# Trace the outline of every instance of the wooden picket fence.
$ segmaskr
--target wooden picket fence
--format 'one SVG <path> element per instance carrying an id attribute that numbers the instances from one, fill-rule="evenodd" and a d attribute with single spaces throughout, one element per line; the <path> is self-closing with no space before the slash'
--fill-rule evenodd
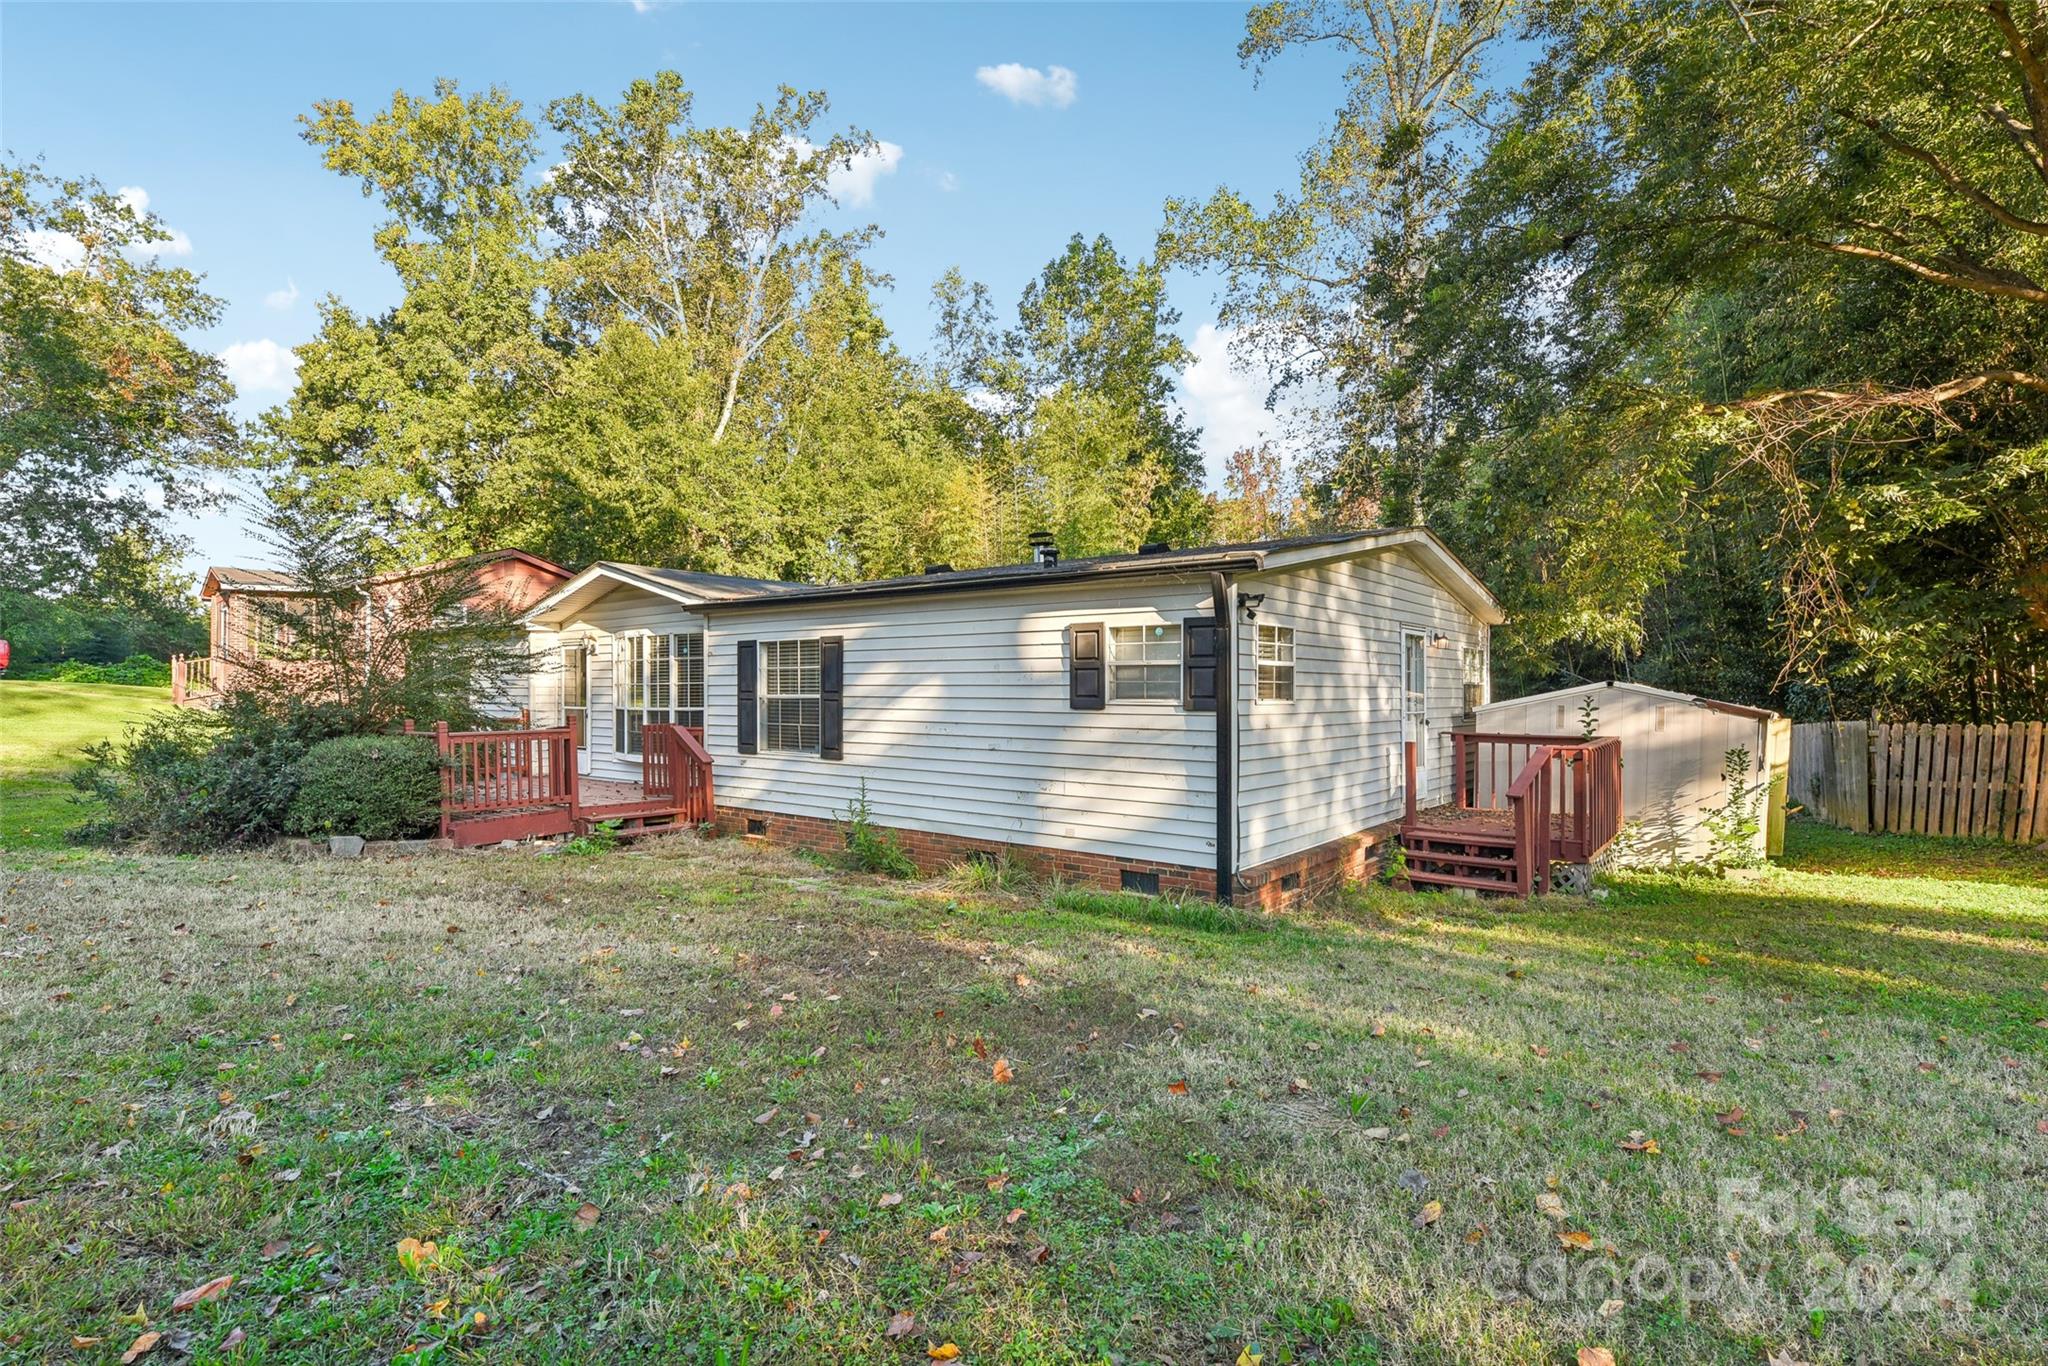
<path id="1" fill-rule="evenodd" d="M 2000 839 L 2015 842 L 2048 841 L 2048 725 L 2038 721 L 1980 725 L 1848 722 L 1795 725 L 1787 796 L 1821 820 L 1854 830 Z"/>

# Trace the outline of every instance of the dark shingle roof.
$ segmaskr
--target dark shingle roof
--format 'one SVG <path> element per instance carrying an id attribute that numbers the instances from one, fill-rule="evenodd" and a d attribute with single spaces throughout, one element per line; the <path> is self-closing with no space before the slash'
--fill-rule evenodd
<path id="1" fill-rule="evenodd" d="M 1394 527 L 1228 543 L 1176 550 L 1166 549 L 1063 559 L 1052 565 L 1026 563 L 924 573 L 835 585 L 768 585 L 756 592 L 739 592 L 705 606 L 763 606 L 1032 585 L 1068 583 L 1099 577 L 1138 574 L 1163 574 L 1263 567 L 1265 556 L 1273 552 L 1336 545 L 1369 538 L 1395 537 L 1424 530 L 1410 527 Z"/>

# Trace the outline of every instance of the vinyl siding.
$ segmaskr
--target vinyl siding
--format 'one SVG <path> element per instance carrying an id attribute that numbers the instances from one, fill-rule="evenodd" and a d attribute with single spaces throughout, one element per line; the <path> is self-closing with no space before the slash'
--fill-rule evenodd
<path id="1" fill-rule="evenodd" d="M 562 725 L 559 644 L 582 638 L 593 643 L 588 672 L 590 767 L 591 776 L 638 782 L 642 772 L 641 755 L 614 752 L 616 694 L 613 676 L 613 638 L 630 631 L 672 633 L 705 630 L 704 618 L 678 603 L 638 589 L 622 586 L 611 591 L 551 630 L 531 631 L 536 647 L 549 652 L 532 678 L 534 724 L 548 727 Z"/>
<path id="2" fill-rule="evenodd" d="M 776 611 L 728 610 L 714 614 L 707 655 L 707 734 L 720 804 L 828 819 L 842 818 L 865 781 L 874 819 L 883 825 L 1204 867 L 1215 859 L 1214 715 L 1183 712 L 1178 703 L 1111 703 L 1101 712 L 1069 709 L 1066 627 L 1081 622 L 1127 625 L 1179 622 L 1206 612 L 1206 579 L 969 593 Z M 737 753 L 737 642 L 841 636 L 845 642 L 845 758 L 834 762 L 806 754 Z"/>
<path id="3" fill-rule="evenodd" d="M 1249 868 L 1400 817 L 1403 808 L 1401 651 L 1404 628 L 1446 635 L 1447 644 L 1426 651 L 1426 712 L 1432 737 L 1418 804 L 1425 806 L 1450 799 L 1450 730 L 1463 713 L 1463 648 L 1486 643 L 1487 628 L 1412 557 L 1398 548 L 1339 564 L 1246 577 L 1237 584 L 1239 597 L 1264 592 L 1256 623 L 1293 627 L 1296 651 L 1295 699 L 1291 702 L 1256 701 L 1255 627 L 1240 620 L 1235 627 L 1240 701 L 1237 765 L 1239 868 Z"/>

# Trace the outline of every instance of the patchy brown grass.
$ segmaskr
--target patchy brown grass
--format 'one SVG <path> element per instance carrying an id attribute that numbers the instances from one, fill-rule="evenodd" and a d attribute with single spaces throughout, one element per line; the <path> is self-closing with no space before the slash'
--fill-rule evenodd
<path id="1" fill-rule="evenodd" d="M 1232 1361 L 1249 1344 L 1271 1361 L 1558 1360 L 1596 1343 L 1629 1360 L 2037 1359 L 2043 1349 L 2048 1237 L 2042 1207 L 2048 865 L 1999 854 L 1983 879 L 1950 847 L 1933 863 L 1806 831 L 1793 865 L 1748 881 L 1622 880 L 1606 901 L 1509 908 L 1372 893 L 1236 934 L 1122 920 L 960 882 L 890 884 L 732 845 L 678 840 L 599 858 L 468 855 L 382 864 L 24 854 L 7 867 L 0 971 L 0 1255 L 0 1353 L 116 1358 L 142 1328 L 119 1318 L 142 1304 L 170 1345 L 204 1356 L 238 1328 L 264 1359 L 624 1359 L 760 1361 L 911 1359 L 950 1339 L 969 1361 Z M 1847 1179 L 1902 1197 L 1957 1192 L 1944 1219 L 1863 1218 Z M 1732 1213 L 1724 1182 L 1749 1180 L 1767 1211 L 1796 1193 L 1828 1201 L 1783 1229 Z M 171 1296 L 221 1273 L 240 1278 L 225 1297 L 172 1318 Z M 434 1259 L 408 1270 L 394 1250 L 402 1237 L 435 1241 Z M 1702 1279 L 1691 1297 L 1661 1279 L 1660 1264 Z M 915 1331 L 883 1336 L 900 1309 Z"/>

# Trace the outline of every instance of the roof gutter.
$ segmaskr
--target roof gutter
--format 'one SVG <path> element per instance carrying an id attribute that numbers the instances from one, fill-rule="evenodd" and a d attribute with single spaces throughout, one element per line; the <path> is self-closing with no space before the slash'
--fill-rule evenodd
<path id="1" fill-rule="evenodd" d="M 1234 841 L 1236 824 L 1233 773 L 1234 708 L 1236 697 L 1237 654 L 1234 645 L 1234 616 L 1230 574 L 1218 570 L 1209 574 L 1218 633 L 1218 666 L 1215 744 L 1216 836 L 1215 899 L 1220 905 L 1231 905 L 1234 897 Z"/>

